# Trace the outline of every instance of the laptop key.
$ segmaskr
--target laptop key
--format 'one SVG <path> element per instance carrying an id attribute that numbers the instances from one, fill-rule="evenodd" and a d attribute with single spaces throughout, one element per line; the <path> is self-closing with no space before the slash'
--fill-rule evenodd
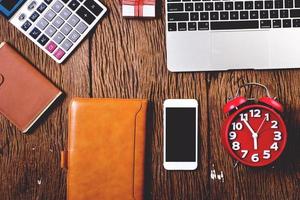
<path id="1" fill-rule="evenodd" d="M 181 22 L 179 23 L 178 24 L 178 31 L 186 31 L 187 30 L 187 26 L 185 22 Z"/>
<path id="2" fill-rule="evenodd" d="M 82 5 L 77 11 L 76 13 L 87 23 L 90 25 L 91 25 L 96 18 L 85 8 Z M 180 13 L 173 13 L 176 14 L 182 14 Z M 183 13 L 186 14 L 188 15 L 188 13 Z"/>
<path id="3" fill-rule="evenodd" d="M 230 14 L 230 18 L 231 20 L 238 19 L 239 14 L 238 11 L 231 11 Z"/>
<path id="4" fill-rule="evenodd" d="M 281 20 L 273 20 L 273 28 L 281 28 Z"/>
<path id="5" fill-rule="evenodd" d="M 188 25 L 188 30 L 191 31 L 196 31 L 197 30 L 196 23 L 197 22 L 189 22 Z"/>
<path id="6" fill-rule="evenodd" d="M 300 19 L 293 19 L 293 27 L 300 27 Z"/>
<path id="7" fill-rule="evenodd" d="M 283 22 L 283 28 L 287 28 L 291 27 L 291 19 L 284 19 Z"/>
<path id="8" fill-rule="evenodd" d="M 220 19 L 223 20 L 228 20 L 229 18 L 229 13 L 227 12 L 220 12 Z"/>
<path id="9" fill-rule="evenodd" d="M 258 19 L 258 11 L 250 11 L 250 19 Z"/>
<path id="10" fill-rule="evenodd" d="M 293 0 L 285 0 L 285 8 L 293 8 Z"/>
<path id="11" fill-rule="evenodd" d="M 255 1 L 255 9 L 263 9 L 263 1 Z"/>
<path id="12" fill-rule="evenodd" d="M 168 31 L 177 31 L 177 27 L 176 23 L 168 23 Z"/>
<path id="13" fill-rule="evenodd" d="M 219 20 L 219 16 L 218 12 L 211 12 L 210 15 L 210 20 Z"/>
<path id="14" fill-rule="evenodd" d="M 225 10 L 233 10 L 233 2 L 225 2 Z"/>
<path id="15" fill-rule="evenodd" d="M 280 18 L 288 18 L 288 10 L 280 10 Z"/>
<path id="16" fill-rule="evenodd" d="M 224 9 L 223 2 L 215 2 L 215 10 L 223 10 Z"/>
<path id="17" fill-rule="evenodd" d="M 265 1 L 265 9 L 273 9 L 273 1 Z"/>
<path id="18" fill-rule="evenodd" d="M 193 7 L 193 3 L 185 3 L 185 11 L 192 11 L 195 9 Z"/>
<path id="19" fill-rule="evenodd" d="M 198 22 L 198 30 L 209 30 L 209 22 Z"/>
<path id="20" fill-rule="evenodd" d="M 300 0 L 295 0 L 295 6 L 296 8 L 300 8 Z"/>
<path id="21" fill-rule="evenodd" d="M 236 1 L 235 4 L 235 10 L 243 10 L 243 2 L 241 1 Z"/>
<path id="22" fill-rule="evenodd" d="M 240 11 L 240 19 L 248 19 L 248 11 Z"/>
<path id="23" fill-rule="evenodd" d="M 260 28 L 271 28 L 271 20 L 261 20 L 260 23 Z"/>
<path id="24" fill-rule="evenodd" d="M 246 1 L 245 4 L 245 9 L 250 10 L 248 9 L 253 9 L 253 1 Z"/>
<path id="25" fill-rule="evenodd" d="M 190 20 L 193 21 L 198 21 L 199 20 L 199 16 L 198 12 L 194 12 L 196 13 L 190 13 Z"/>
<path id="26" fill-rule="evenodd" d="M 300 17 L 300 9 L 291 9 L 290 12 L 290 17 L 293 18 Z"/>
<path id="27" fill-rule="evenodd" d="M 209 11 L 213 10 L 213 3 L 212 2 L 208 2 L 206 3 L 205 4 L 205 11 Z"/>
<path id="28" fill-rule="evenodd" d="M 209 16 L 208 18 L 209 15 L 208 14 L 210 13 L 206 12 L 201 12 L 200 15 L 200 20 L 208 20 Z"/>
<path id="29" fill-rule="evenodd" d="M 249 21 L 225 21 L 211 22 L 211 30 L 222 30 L 239 29 L 258 29 L 259 27 L 259 21 L 257 20 L 253 20 Z"/>
<path id="30" fill-rule="evenodd" d="M 278 10 L 270 10 L 270 18 L 278 18 L 279 17 Z"/>
<path id="31" fill-rule="evenodd" d="M 86 0 L 84 3 L 84 4 L 94 15 L 99 16 L 100 14 L 103 10 L 94 0 Z"/>
<path id="32" fill-rule="evenodd" d="M 183 11 L 184 9 L 183 3 L 171 3 L 167 5 L 167 8 L 169 12 L 172 12 Z"/>
<path id="33" fill-rule="evenodd" d="M 260 13 L 260 18 L 264 19 L 269 17 L 268 10 L 261 10 Z"/>
<path id="34" fill-rule="evenodd" d="M 168 21 L 188 21 L 189 19 L 189 14 L 187 13 L 168 13 Z"/>
<path id="35" fill-rule="evenodd" d="M 195 11 L 203 11 L 203 3 L 195 3 Z"/>
<path id="36" fill-rule="evenodd" d="M 283 8 L 283 0 L 275 0 L 274 5 L 275 3 L 275 8 Z"/>

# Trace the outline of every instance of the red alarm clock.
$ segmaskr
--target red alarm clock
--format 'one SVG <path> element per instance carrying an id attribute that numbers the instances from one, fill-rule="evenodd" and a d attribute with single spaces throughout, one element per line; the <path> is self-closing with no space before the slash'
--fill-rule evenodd
<path id="1" fill-rule="evenodd" d="M 233 158 L 242 163 L 249 166 L 256 167 L 264 166 L 269 164 L 276 160 L 282 154 L 287 142 L 287 135 L 286 126 L 282 118 L 281 113 L 283 112 L 283 108 L 281 104 L 273 98 L 271 98 L 267 87 L 261 84 L 255 83 L 247 83 L 238 88 L 235 98 L 227 103 L 224 107 L 224 113 L 229 114 L 229 115 L 223 125 L 222 134 L 222 142 L 225 148 Z M 254 86 L 252 85 L 263 87 L 266 91 L 267 96 L 257 99 L 250 99 L 240 96 L 240 89 L 247 86 Z"/>

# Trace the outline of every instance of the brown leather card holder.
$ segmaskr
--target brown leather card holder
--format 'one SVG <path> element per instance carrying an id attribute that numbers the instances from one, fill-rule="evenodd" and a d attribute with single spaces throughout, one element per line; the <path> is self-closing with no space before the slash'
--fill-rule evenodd
<path id="1" fill-rule="evenodd" d="M 27 132 L 35 123 L 40 117 L 62 93 L 58 88 L 57 88 L 42 75 L 38 71 L 7 43 L 4 42 L 0 44 L 0 112 L 23 133 Z"/>
<path id="2" fill-rule="evenodd" d="M 120 199 L 124 200 L 143 199 L 144 183 L 144 172 L 146 125 L 147 101 L 143 100 L 107 99 L 88 99 L 76 98 L 71 101 L 69 109 L 68 153 L 62 151 L 62 167 L 67 168 L 67 196 L 69 200 L 75 200 L 98 199 L 105 200 Z"/>

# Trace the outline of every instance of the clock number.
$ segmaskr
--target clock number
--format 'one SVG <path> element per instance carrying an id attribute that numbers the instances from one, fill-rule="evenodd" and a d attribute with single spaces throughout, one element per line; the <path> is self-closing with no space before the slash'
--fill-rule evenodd
<path id="1" fill-rule="evenodd" d="M 255 154 L 254 153 L 251 157 L 251 160 L 254 162 L 259 162 L 259 160 L 258 153 Z"/>
<path id="2" fill-rule="evenodd" d="M 276 131 L 274 132 L 275 138 L 274 136 L 274 141 L 280 141 L 282 139 L 281 134 L 281 132 L 280 131 Z"/>
<path id="3" fill-rule="evenodd" d="M 243 152 L 242 158 L 245 158 L 247 155 L 248 154 L 248 150 L 241 150 L 242 154 Z"/>
<path id="4" fill-rule="evenodd" d="M 279 143 L 275 142 L 270 146 L 270 149 L 272 149 L 276 151 L 279 149 L 278 144 Z"/>
<path id="5" fill-rule="evenodd" d="M 248 121 L 248 114 L 247 113 L 243 113 L 239 115 L 241 116 L 240 117 L 241 121 Z"/>
<path id="6" fill-rule="evenodd" d="M 278 122 L 276 121 L 271 121 L 272 125 L 271 128 L 274 129 L 278 129 Z"/>
<path id="7" fill-rule="evenodd" d="M 242 130 L 243 127 L 242 123 L 238 122 L 239 123 L 233 122 L 232 125 L 233 126 L 233 130 Z"/>
<path id="8" fill-rule="evenodd" d="M 270 119 L 270 114 L 268 113 L 266 113 L 265 116 L 266 121 L 269 121 Z"/>
<path id="9" fill-rule="evenodd" d="M 264 150 L 263 157 L 265 159 L 270 159 L 271 156 L 270 151 L 271 150 Z"/>
<path id="10" fill-rule="evenodd" d="M 231 131 L 229 134 L 229 138 L 230 140 L 234 140 L 237 136 L 236 132 Z"/>
<path id="11" fill-rule="evenodd" d="M 232 149 L 236 151 L 238 151 L 240 148 L 240 143 L 238 142 L 233 142 L 232 145 Z"/>
<path id="12" fill-rule="evenodd" d="M 255 110 L 250 110 L 251 117 L 260 118 L 261 116 L 261 110 L 257 109 L 253 109 Z"/>

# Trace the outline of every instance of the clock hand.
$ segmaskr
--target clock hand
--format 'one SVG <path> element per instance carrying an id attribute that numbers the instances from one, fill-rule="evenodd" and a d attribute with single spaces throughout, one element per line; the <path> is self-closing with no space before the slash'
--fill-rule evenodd
<path id="1" fill-rule="evenodd" d="M 265 121 L 266 121 L 266 116 L 260 125 L 257 131 L 255 132 L 258 134 L 263 126 Z"/>
<path id="2" fill-rule="evenodd" d="M 258 134 L 255 132 L 254 131 L 250 125 L 246 120 L 243 120 L 246 125 L 250 131 L 252 135 L 254 146 L 254 148 L 256 151 L 258 147 L 257 142 Z"/>

